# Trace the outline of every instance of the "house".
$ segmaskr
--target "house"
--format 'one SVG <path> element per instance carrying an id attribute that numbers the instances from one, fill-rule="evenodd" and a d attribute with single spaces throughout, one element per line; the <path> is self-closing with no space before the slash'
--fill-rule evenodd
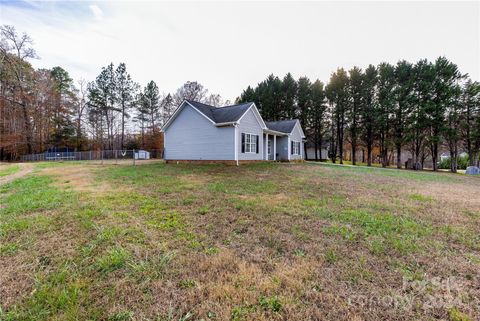
<path id="1" fill-rule="evenodd" d="M 164 157 L 167 162 L 189 162 L 193 161 L 208 162 L 218 162 L 234 164 L 259 161 L 276 160 L 285 161 L 302 160 L 304 156 L 304 146 L 305 135 L 298 120 L 289 120 L 270 122 L 265 122 L 254 103 L 246 103 L 222 107 L 216 107 L 185 99 L 161 129 L 164 134 Z"/>

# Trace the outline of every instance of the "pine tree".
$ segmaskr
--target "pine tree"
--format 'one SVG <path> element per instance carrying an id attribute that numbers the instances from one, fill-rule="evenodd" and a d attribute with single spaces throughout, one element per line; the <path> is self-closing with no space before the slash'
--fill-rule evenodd
<path id="1" fill-rule="evenodd" d="M 396 150 L 397 162 L 397 168 L 401 168 L 401 151 L 406 139 L 406 132 L 407 118 L 409 114 L 411 105 L 413 86 L 414 83 L 413 78 L 413 67 L 411 63 L 403 60 L 398 62 L 395 68 L 395 76 L 396 80 L 395 93 L 395 101 L 392 120 L 393 128 L 393 138 Z"/>
<path id="2" fill-rule="evenodd" d="M 132 81 L 131 77 L 127 72 L 125 63 L 120 63 L 115 71 L 115 75 L 116 95 L 118 98 L 119 109 L 121 114 L 121 131 L 120 148 L 124 150 L 125 144 L 125 130 L 126 118 L 129 118 L 130 116 L 128 112 L 133 106 L 135 95 L 135 93 L 138 89 L 138 85 Z"/>
<path id="3" fill-rule="evenodd" d="M 291 74 L 292 73 L 287 73 L 283 79 L 281 86 L 282 97 L 281 101 L 280 112 L 282 118 L 291 119 L 296 118 L 296 102 L 298 86 L 297 83 Z"/>
<path id="4" fill-rule="evenodd" d="M 70 144 L 75 132 L 74 125 L 72 121 L 73 111 L 73 107 L 76 97 L 74 91 L 73 81 L 68 72 L 60 67 L 54 67 L 50 72 L 53 82 L 54 106 L 53 122 L 54 126 L 54 130 L 50 137 L 50 142 L 55 146 L 67 146 Z"/>
<path id="5" fill-rule="evenodd" d="M 387 63 L 381 63 L 378 67 L 378 103 L 375 115 L 375 122 L 377 125 L 379 140 L 382 167 L 385 167 L 389 165 L 388 155 L 388 151 L 390 147 L 391 139 L 392 135 L 391 131 L 392 125 L 392 117 L 395 101 L 394 89 L 395 87 L 395 67 Z"/>
<path id="6" fill-rule="evenodd" d="M 435 171 L 439 168 L 437 163 L 439 146 L 441 142 L 442 135 L 445 128 L 445 116 L 448 106 L 456 103 L 458 90 L 457 89 L 458 84 L 464 77 L 459 71 L 457 66 L 444 57 L 439 57 L 433 66 L 433 71 L 434 75 L 430 91 L 431 91 L 431 99 L 432 103 L 427 111 L 430 121 L 430 146 L 433 165 L 433 170 Z"/>
<path id="7" fill-rule="evenodd" d="M 478 166 L 479 161 L 480 141 L 480 83 L 469 80 L 464 85 L 462 91 L 462 97 L 461 102 L 463 106 L 462 136 L 469 158 L 469 166 Z"/>
<path id="8" fill-rule="evenodd" d="M 114 112 L 118 111 L 115 106 L 117 101 L 115 81 L 115 73 L 113 64 L 111 64 L 106 67 L 103 67 L 95 82 L 91 83 L 88 90 L 88 97 L 90 106 L 91 105 L 95 107 L 90 109 L 96 116 L 100 115 L 99 121 L 100 131 L 99 129 L 101 147 L 105 149 L 104 138 L 104 132 L 105 130 L 104 125 L 106 125 L 107 135 L 107 143 L 109 149 L 113 149 L 113 124 Z"/>
<path id="9" fill-rule="evenodd" d="M 361 110 L 362 136 L 367 148 L 367 162 L 368 166 L 372 166 L 372 153 L 374 141 L 377 135 L 378 129 L 376 122 L 377 100 L 376 100 L 378 76 L 375 66 L 369 65 L 364 74 L 363 81 L 363 92 L 362 96 L 363 102 Z"/>
<path id="10" fill-rule="evenodd" d="M 236 103 L 241 104 L 239 103 L 254 102 L 258 105 L 258 98 L 257 98 L 255 90 L 250 86 L 248 86 L 236 100 Z"/>
<path id="11" fill-rule="evenodd" d="M 324 133 L 326 129 L 327 125 L 327 111 L 326 94 L 324 88 L 324 84 L 317 79 L 311 86 L 311 99 L 312 103 L 311 112 L 311 124 L 313 131 L 313 140 L 315 151 L 315 160 L 319 160 L 318 150 L 321 151 L 323 142 Z"/>
<path id="12" fill-rule="evenodd" d="M 349 71 L 349 85 L 348 90 L 351 98 L 347 108 L 346 116 L 349 127 L 351 146 L 352 165 L 356 165 L 356 150 L 357 148 L 359 127 L 361 120 L 361 111 L 363 108 L 364 77 L 361 68 L 355 67 Z"/>
<path id="13" fill-rule="evenodd" d="M 147 115 L 151 130 L 154 135 L 159 121 L 161 116 L 160 110 L 161 111 L 159 90 L 158 87 L 154 81 L 150 81 L 144 89 L 141 95 L 140 100 L 140 109 L 143 114 Z"/>
<path id="14" fill-rule="evenodd" d="M 300 77 L 298 82 L 297 104 L 299 119 L 302 127 L 307 136 L 310 132 L 310 122 L 312 105 L 311 88 L 311 84 L 310 80 L 306 77 Z M 304 149 L 305 153 L 305 158 L 309 159 L 306 153 L 307 150 L 306 145 L 306 141 L 305 143 Z"/>
<path id="15" fill-rule="evenodd" d="M 331 130 L 336 136 L 336 143 L 335 150 L 332 150 L 333 160 L 336 158 L 337 152 L 340 159 L 340 163 L 343 164 L 344 133 L 346 122 L 346 114 L 349 104 L 350 97 L 348 89 L 349 81 L 348 75 L 343 68 L 340 68 L 332 74 L 330 81 L 326 88 L 326 94 L 332 108 L 332 116 L 335 127 Z"/>
<path id="16" fill-rule="evenodd" d="M 409 112 L 406 117 L 407 121 L 405 139 L 406 142 L 410 143 L 412 153 L 414 160 L 414 169 L 417 170 L 422 168 L 422 155 L 426 152 L 424 151 L 427 137 L 429 132 L 429 127 L 430 121 L 427 114 L 432 111 L 431 87 L 434 77 L 433 65 L 426 60 L 420 60 L 413 68 L 412 76 L 413 85 L 413 89 L 411 97 L 411 104 Z"/>

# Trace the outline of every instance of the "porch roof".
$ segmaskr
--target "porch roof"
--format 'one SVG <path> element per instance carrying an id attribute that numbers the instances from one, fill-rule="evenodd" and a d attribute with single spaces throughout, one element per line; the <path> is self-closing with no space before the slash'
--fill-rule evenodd
<path id="1" fill-rule="evenodd" d="M 266 134 L 278 136 L 286 136 L 289 134 L 281 132 L 270 129 L 265 129 L 262 131 Z"/>

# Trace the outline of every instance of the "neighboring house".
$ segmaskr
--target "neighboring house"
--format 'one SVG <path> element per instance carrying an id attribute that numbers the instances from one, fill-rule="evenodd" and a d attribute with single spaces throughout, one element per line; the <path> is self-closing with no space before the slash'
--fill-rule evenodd
<path id="1" fill-rule="evenodd" d="M 327 140 L 322 140 L 322 143 L 317 145 L 317 149 L 315 153 L 315 144 L 312 142 L 307 142 L 306 152 L 305 155 L 305 159 L 310 160 L 325 160 L 329 158 L 329 152 L 330 142 Z"/>
<path id="2" fill-rule="evenodd" d="M 197 161 L 214 162 L 220 162 L 236 164 L 247 162 L 269 160 L 278 160 L 285 161 L 300 160 L 304 158 L 303 143 L 305 136 L 298 120 L 288 120 L 272 122 L 264 122 L 254 103 L 247 103 L 223 107 L 216 107 L 185 99 L 166 123 L 162 129 L 164 133 L 164 157 L 167 162 Z"/>

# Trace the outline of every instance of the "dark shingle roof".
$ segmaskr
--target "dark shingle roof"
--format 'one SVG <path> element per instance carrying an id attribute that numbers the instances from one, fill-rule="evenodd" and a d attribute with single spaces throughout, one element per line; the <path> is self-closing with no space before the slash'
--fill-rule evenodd
<path id="1" fill-rule="evenodd" d="M 297 121 L 297 119 L 290 119 L 292 120 L 273 121 L 269 122 L 265 122 L 267 127 L 272 130 L 284 133 L 291 133 Z"/>
<path id="2" fill-rule="evenodd" d="M 222 107 L 216 107 L 190 100 L 186 101 L 196 108 L 202 113 L 214 122 L 218 124 L 219 123 L 231 122 L 238 121 L 241 117 L 248 109 L 253 103 L 245 103 L 241 104 Z"/>

